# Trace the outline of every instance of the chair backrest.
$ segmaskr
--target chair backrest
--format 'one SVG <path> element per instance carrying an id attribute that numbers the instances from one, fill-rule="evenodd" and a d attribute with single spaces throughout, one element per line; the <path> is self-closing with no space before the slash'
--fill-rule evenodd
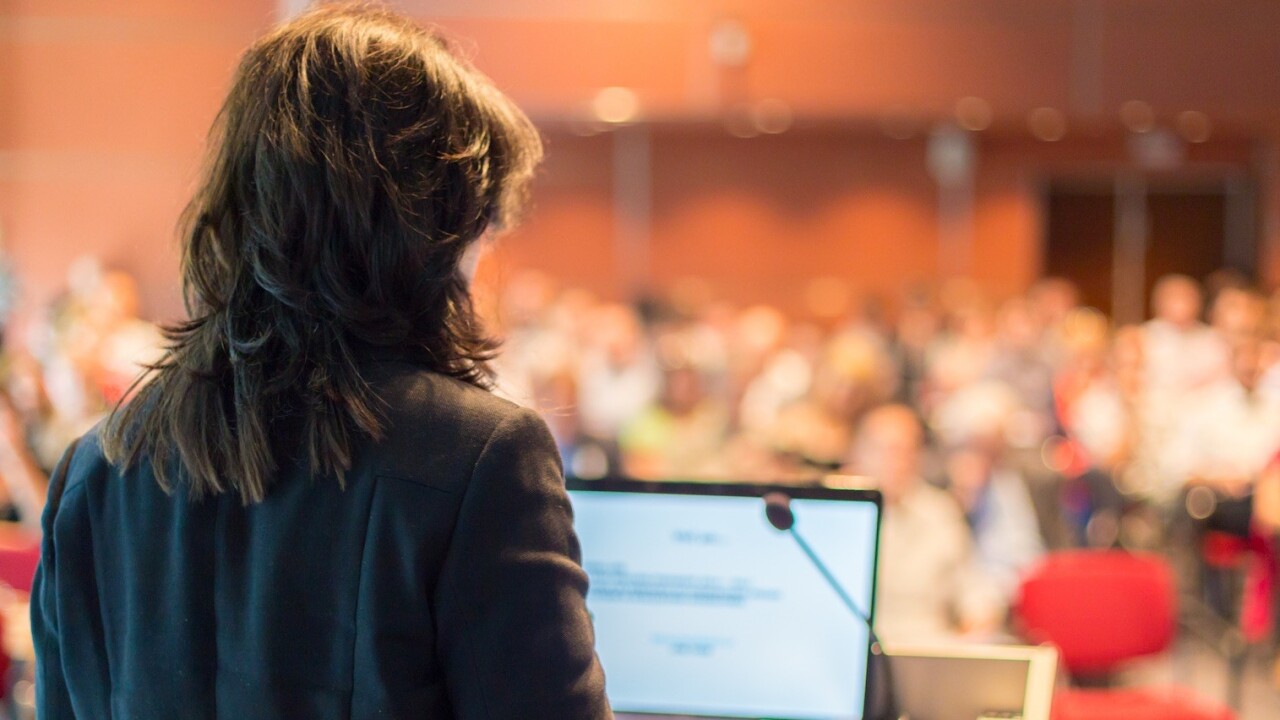
<path id="1" fill-rule="evenodd" d="M 1172 571 L 1166 561 L 1158 556 L 1117 551 L 1070 551 L 1050 554 L 1024 578 L 1014 612 L 1027 638 L 1034 642 L 1050 642 L 1058 646 L 1065 667 L 1076 676 L 1104 675 L 1112 671 L 1123 661 L 1159 652 L 1170 646 L 1176 627 L 1176 590 Z"/>
<path id="2" fill-rule="evenodd" d="M 0 543 L 0 583 L 26 593 L 31 591 L 35 572 L 40 560 L 40 545 L 36 542 L 22 546 L 11 546 Z"/>

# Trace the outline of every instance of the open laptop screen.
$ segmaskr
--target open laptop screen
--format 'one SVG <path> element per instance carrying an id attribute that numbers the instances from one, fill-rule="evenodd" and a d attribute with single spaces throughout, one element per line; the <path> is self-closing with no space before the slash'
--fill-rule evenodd
<path id="1" fill-rule="evenodd" d="M 792 537 L 769 524 L 761 495 L 777 488 L 737 485 L 570 481 L 570 494 L 591 586 L 587 598 L 610 699 L 616 712 L 735 718 L 783 718 L 787 720 L 852 720 L 864 715 L 869 647 L 868 627 L 848 610 Z M 879 521 L 879 495 L 867 491 L 788 488 L 796 527 L 864 614 L 872 614 Z"/>

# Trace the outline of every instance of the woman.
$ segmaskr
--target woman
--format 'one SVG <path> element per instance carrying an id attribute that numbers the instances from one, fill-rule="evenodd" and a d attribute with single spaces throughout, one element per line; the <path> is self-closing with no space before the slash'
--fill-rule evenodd
<path id="1" fill-rule="evenodd" d="M 327 718 L 609 718 L 584 597 L 586 584 L 554 444 L 541 420 L 485 391 L 494 343 L 484 335 L 471 307 L 467 277 L 481 236 L 510 222 L 541 153 L 537 135 L 523 114 L 485 79 L 453 57 L 437 37 L 385 11 L 323 7 L 287 23 L 247 50 L 214 130 L 208 171 L 187 213 L 182 272 L 190 320 L 169 330 L 170 350 L 131 400 L 69 450 L 56 472 L 45 513 L 43 557 L 32 600 L 40 719 Z"/>

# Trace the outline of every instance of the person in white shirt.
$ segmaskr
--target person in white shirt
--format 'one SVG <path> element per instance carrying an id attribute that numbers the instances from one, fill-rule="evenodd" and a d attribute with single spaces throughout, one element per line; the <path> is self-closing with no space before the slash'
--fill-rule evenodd
<path id="1" fill-rule="evenodd" d="M 1238 342 L 1232 353 L 1232 375 L 1216 381 L 1190 396 L 1179 415 L 1167 449 L 1169 472 L 1185 484 L 1206 486 L 1228 497 L 1241 497 L 1250 493 L 1258 477 L 1280 450 L 1280 398 L 1259 391 L 1260 365 L 1260 343 L 1254 339 Z"/>
<path id="2" fill-rule="evenodd" d="M 583 350 L 577 381 L 579 388 L 579 410 L 583 431 L 590 437 L 604 439 L 616 437 L 625 425 L 639 415 L 657 396 L 661 386 L 661 370 L 647 342 L 642 322 L 635 311 L 623 305 L 608 305 L 598 309 L 592 319 L 592 345 Z"/>
<path id="3" fill-rule="evenodd" d="M 1168 471 L 1167 454 L 1178 419 L 1184 414 L 1188 397 L 1227 375 L 1230 363 L 1228 346 L 1218 334 L 1198 320 L 1203 300 L 1199 285 L 1191 278 L 1173 274 L 1159 280 L 1153 292 L 1155 318 L 1142 325 L 1140 337 L 1144 364 L 1137 419 L 1139 430 L 1134 469 L 1140 482 L 1133 489 L 1158 502 L 1167 502 L 1176 497 L 1181 487 L 1181 478 Z"/>
<path id="4" fill-rule="evenodd" d="M 1015 470 L 997 464 L 996 452 L 988 442 L 972 441 L 950 451 L 946 461 L 948 488 L 959 503 L 972 531 L 977 559 L 1006 602 L 1014 599 L 1025 570 L 1040 558 L 1045 551 L 1038 522 L 1025 481 Z"/>
<path id="5" fill-rule="evenodd" d="M 876 630 L 888 642 L 938 641 L 963 636 L 985 636 L 997 630 L 1005 609 L 995 584 L 985 575 L 977 563 L 968 526 L 956 501 L 947 492 L 924 483 L 919 472 L 924 430 L 913 410 L 903 405 L 885 405 L 873 411 L 864 419 L 854 440 L 850 470 L 871 478 L 884 494 L 885 507 L 880 546 Z"/>

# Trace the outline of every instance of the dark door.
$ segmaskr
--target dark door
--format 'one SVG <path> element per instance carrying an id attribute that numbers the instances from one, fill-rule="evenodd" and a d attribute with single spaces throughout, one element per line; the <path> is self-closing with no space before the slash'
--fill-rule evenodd
<path id="1" fill-rule="evenodd" d="M 1047 196 L 1046 239 L 1043 268 L 1045 274 L 1067 278 L 1079 286 L 1082 301 L 1110 315 L 1120 313 L 1120 322 L 1135 322 L 1149 316 L 1149 300 L 1152 287 L 1161 277 L 1173 273 L 1184 274 L 1202 281 L 1215 271 L 1228 266 L 1251 277 L 1256 272 L 1256 239 L 1248 212 L 1253 194 L 1246 184 L 1228 182 L 1176 183 L 1165 180 L 1160 182 L 1134 182 L 1112 185 L 1051 185 Z M 1114 296 L 1118 289 L 1125 294 L 1121 299 Z"/>
<path id="2" fill-rule="evenodd" d="M 1047 204 L 1047 235 L 1043 271 L 1047 275 L 1068 279 L 1078 286 L 1083 304 L 1111 313 L 1112 276 L 1115 223 L 1115 197 L 1111 187 L 1099 188 L 1057 185 L 1050 188 Z"/>
<path id="3" fill-rule="evenodd" d="M 1222 192 L 1164 192 L 1154 191 L 1147 196 L 1148 226 L 1147 249 L 1145 259 L 1145 297 L 1149 299 L 1152 288 L 1158 279 L 1169 274 L 1182 274 L 1201 280 L 1225 265 L 1226 232 L 1227 226 L 1226 195 Z"/>

